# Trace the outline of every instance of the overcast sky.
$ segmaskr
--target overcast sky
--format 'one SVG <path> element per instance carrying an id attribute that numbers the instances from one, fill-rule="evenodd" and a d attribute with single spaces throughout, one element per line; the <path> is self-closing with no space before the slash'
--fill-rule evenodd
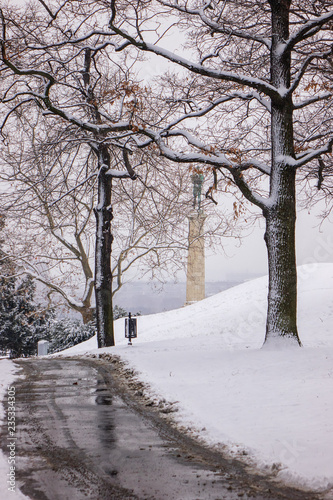
<path id="1" fill-rule="evenodd" d="M 206 277 L 207 281 L 217 281 L 227 279 L 237 274 L 245 275 L 254 273 L 257 274 L 267 274 L 267 256 L 265 243 L 263 238 L 264 232 L 264 222 L 262 218 L 260 226 L 254 229 L 253 233 L 243 239 L 241 245 L 230 238 L 225 238 L 225 250 L 228 255 L 224 255 L 222 250 L 220 254 L 213 256 L 209 254 L 209 249 L 206 249 Z M 297 222 L 296 247 L 297 251 L 297 264 L 301 265 L 305 264 L 312 265 L 317 262 L 333 262 L 333 237 L 332 224 L 328 219 L 319 228 L 320 220 L 318 217 L 320 211 L 319 206 L 312 209 L 310 214 L 304 210 L 298 213 Z"/>

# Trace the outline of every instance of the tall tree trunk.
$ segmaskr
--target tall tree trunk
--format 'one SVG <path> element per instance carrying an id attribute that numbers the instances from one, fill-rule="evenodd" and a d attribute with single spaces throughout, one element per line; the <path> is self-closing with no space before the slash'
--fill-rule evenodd
<path id="1" fill-rule="evenodd" d="M 111 222 L 113 218 L 111 202 L 112 190 L 112 177 L 105 174 L 110 167 L 110 156 L 107 145 L 103 143 L 103 136 L 97 134 L 96 139 L 101 141 L 95 151 L 98 161 L 98 201 L 95 209 L 96 225 L 95 266 L 95 292 L 97 331 L 98 348 L 115 345 L 114 337 L 113 316 L 112 292 L 111 252 L 113 237 L 111 231 Z M 92 52 L 90 48 L 85 49 L 84 69 L 82 73 L 86 92 L 86 97 L 89 107 L 92 119 L 96 123 L 101 123 L 101 117 L 94 96 L 93 89 L 90 84 L 90 72 L 92 57 Z"/>
<path id="2" fill-rule="evenodd" d="M 99 170 L 98 183 L 98 203 L 95 209 L 96 221 L 96 238 L 95 261 L 95 286 L 96 308 L 97 330 L 98 347 L 115 346 L 113 322 L 112 289 L 111 254 L 112 243 L 111 222 L 113 217 L 111 204 L 112 178 L 105 174 L 110 166 L 110 157 L 107 146 L 100 145 L 98 155 L 98 166 Z"/>
<path id="3" fill-rule="evenodd" d="M 291 161 L 294 157 L 293 134 L 293 108 L 291 96 L 272 99 L 271 121 L 272 167 L 270 186 L 271 205 L 264 212 L 266 223 L 265 241 L 267 246 L 269 266 L 269 277 L 268 308 L 265 343 L 284 337 L 289 337 L 296 343 L 300 344 L 297 329 L 297 275 L 295 249 L 295 234 L 296 212 L 295 179 L 296 173 Z M 289 13 L 291 0 L 271 0 L 272 21 L 271 78 L 271 82 L 277 89 L 288 89 L 290 85 L 290 53 L 283 50 L 284 42 L 289 38 Z"/>
<path id="4" fill-rule="evenodd" d="M 279 190 L 284 191 L 278 198 L 277 203 L 265 212 L 266 226 L 265 239 L 268 253 L 269 271 L 268 310 L 267 317 L 266 334 L 265 343 L 275 338 L 290 337 L 300 344 L 297 329 L 297 276 L 295 252 L 295 223 L 296 219 L 295 208 L 295 173 L 287 169 L 281 175 Z"/>

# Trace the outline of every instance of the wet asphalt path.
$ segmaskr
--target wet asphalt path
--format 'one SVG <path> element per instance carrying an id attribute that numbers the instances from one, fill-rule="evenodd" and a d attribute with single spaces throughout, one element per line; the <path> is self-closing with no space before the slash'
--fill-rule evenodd
<path id="1" fill-rule="evenodd" d="M 77 360 L 45 359 L 20 362 L 26 376 L 15 382 L 16 391 L 17 481 L 24 493 L 34 500 L 79 500 L 88 498 L 95 500 L 133 500 L 211 500 L 249 498 L 260 500 L 297 499 L 308 500 L 318 498 L 314 495 L 277 486 L 263 478 L 253 475 L 248 475 L 241 465 L 202 451 L 198 446 L 171 429 L 156 417 L 152 417 L 128 404 L 112 376 L 112 370 L 97 361 Z M 1 445 L 5 450 L 5 440 Z"/>

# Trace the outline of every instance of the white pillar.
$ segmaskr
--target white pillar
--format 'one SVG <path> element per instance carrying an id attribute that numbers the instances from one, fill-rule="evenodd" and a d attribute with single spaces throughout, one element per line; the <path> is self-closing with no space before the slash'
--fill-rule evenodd
<path id="1" fill-rule="evenodd" d="M 199 301 L 205 298 L 205 259 L 204 236 L 204 224 L 206 217 L 203 212 L 200 210 L 188 216 L 189 222 L 189 235 L 188 239 L 189 245 L 188 251 L 187 270 L 186 297 L 186 305 Z"/>
<path id="2" fill-rule="evenodd" d="M 48 354 L 49 342 L 45 340 L 39 340 L 37 346 L 37 355 L 40 356 L 46 355 Z"/>

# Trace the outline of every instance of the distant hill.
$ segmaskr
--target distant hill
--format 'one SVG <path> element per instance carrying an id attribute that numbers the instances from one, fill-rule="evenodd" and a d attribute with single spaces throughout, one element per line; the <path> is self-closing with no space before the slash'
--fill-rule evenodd
<path id="1" fill-rule="evenodd" d="M 124 285 L 117 293 L 114 299 L 114 304 L 124 308 L 126 310 L 135 313 L 140 312 L 143 314 L 151 314 L 179 308 L 185 304 L 186 296 L 186 282 L 174 283 L 158 284 L 151 282 L 131 282 Z M 245 279 L 238 279 L 240 280 L 213 282 L 206 283 L 206 297 L 209 297 L 227 289 L 237 285 L 245 281 Z"/>

